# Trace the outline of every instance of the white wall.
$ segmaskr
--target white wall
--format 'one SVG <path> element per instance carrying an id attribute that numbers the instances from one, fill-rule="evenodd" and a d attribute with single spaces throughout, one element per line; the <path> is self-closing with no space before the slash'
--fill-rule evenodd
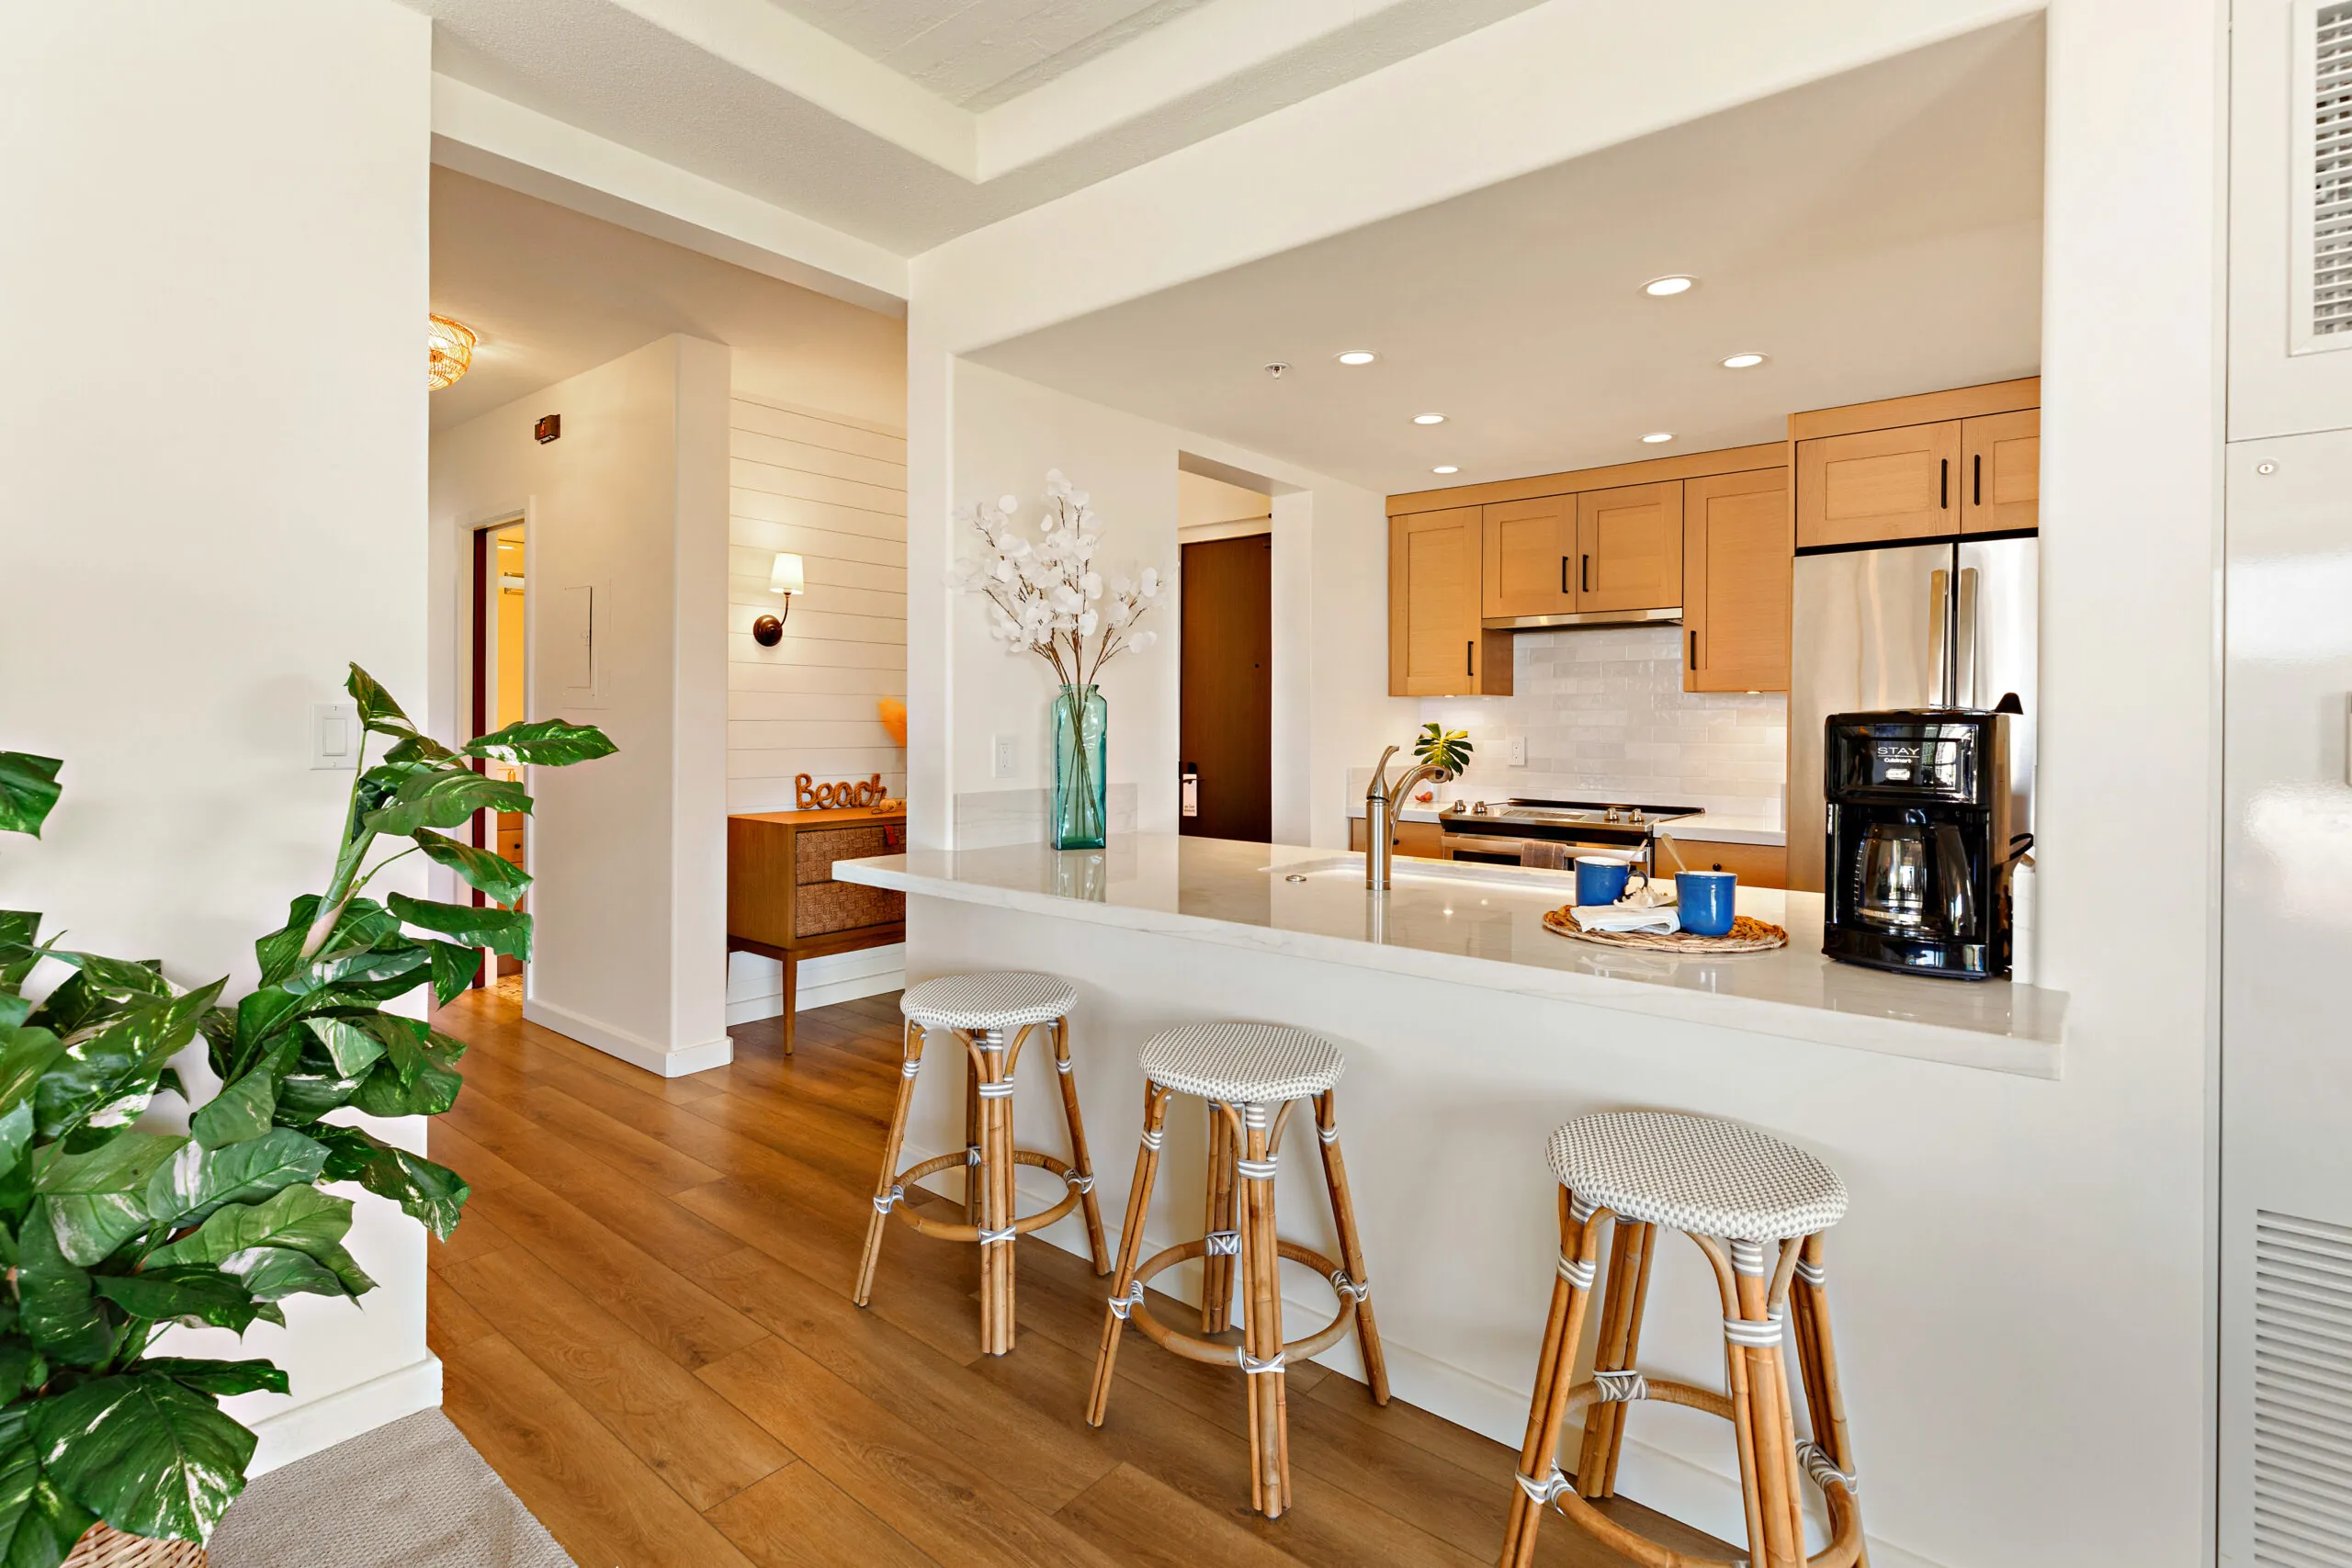
<path id="1" fill-rule="evenodd" d="M 0 746 L 63 757 L 66 796 L 41 842 L 0 841 L 0 903 L 47 911 L 78 946 L 161 958 L 180 984 L 230 976 L 232 996 L 254 983 L 251 942 L 327 874 L 349 779 L 309 767 L 311 704 L 339 697 L 345 660 L 360 661 L 404 700 L 424 696 L 425 231 L 430 28 L 423 17 L 383 0 L 220 0 L 198 8 L 89 0 L 0 9 L 0 165 L 9 170 L 0 267 L 15 372 L 0 387 Z M 362 1196 L 351 1247 L 380 1288 L 360 1305 L 295 1297 L 287 1330 L 257 1326 L 245 1344 L 289 1369 L 293 1397 L 243 1396 L 232 1408 L 261 1427 L 266 1467 L 438 1401 L 439 1371 L 424 1348 L 423 1231 L 385 1201 Z M 421 1122 L 390 1131 L 421 1149 Z"/>
<path id="2" fill-rule="evenodd" d="M 817 782 L 862 781 L 878 773 L 894 799 L 906 794 L 905 751 L 881 727 L 876 701 L 906 696 L 907 577 L 904 432 L 877 421 L 786 406 L 740 394 L 742 367 L 738 363 L 739 394 L 732 403 L 729 649 L 728 811 L 734 813 L 796 810 L 796 775 L 806 773 Z M 904 948 L 895 944 L 805 960 L 797 967 L 795 999 L 800 1010 L 899 987 Z M 729 961 L 728 1022 L 774 1017 L 781 1011 L 781 965 L 754 953 L 734 953 Z M 752 635 L 752 622 L 783 607 L 766 585 L 778 551 L 802 555 L 808 592 L 796 596 L 776 647 L 762 648 Z"/>
<path id="3" fill-rule="evenodd" d="M 537 806 L 529 844 L 536 952 L 526 975 L 526 1017 L 650 1069 L 675 1076 L 728 1061 L 724 1011 L 729 350 L 697 339 L 673 335 L 434 437 L 431 478 L 436 601 L 462 604 L 471 527 L 529 508 L 530 716 L 598 724 L 620 750 L 589 765 L 529 773 Z M 592 694 L 566 685 L 568 589 L 595 591 L 600 689 Z M 441 650 L 440 723 L 454 730 L 469 659 L 454 607 Z M 531 437 L 535 419 L 560 414 L 561 438 L 542 446 Z"/>

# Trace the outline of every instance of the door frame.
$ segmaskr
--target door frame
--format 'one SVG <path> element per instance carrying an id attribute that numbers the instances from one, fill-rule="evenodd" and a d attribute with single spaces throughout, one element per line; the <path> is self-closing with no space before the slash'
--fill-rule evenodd
<path id="1" fill-rule="evenodd" d="M 460 708 L 470 723 L 469 736 L 480 736 L 492 728 L 491 690 L 495 680 L 493 537 L 507 529 L 520 526 L 525 534 L 527 563 L 535 520 L 535 499 L 526 499 L 523 505 L 469 525 L 469 570 L 460 575 L 466 594 L 469 656 Z M 536 600 L 527 588 L 529 570 L 526 564 L 523 640 L 525 649 L 524 714 L 527 717 L 534 706 L 528 650 L 535 631 Z M 487 809 L 473 813 L 469 834 L 472 847 L 492 849 L 494 835 Z M 478 988 L 490 985 L 496 973 L 494 953 L 482 948 L 471 987 Z M 481 890 L 469 887 L 470 904 L 485 908 L 489 899 Z M 474 759 L 474 771 L 488 775 L 487 759 Z M 525 840 L 526 871 L 530 855 L 530 838 L 526 828 Z"/>

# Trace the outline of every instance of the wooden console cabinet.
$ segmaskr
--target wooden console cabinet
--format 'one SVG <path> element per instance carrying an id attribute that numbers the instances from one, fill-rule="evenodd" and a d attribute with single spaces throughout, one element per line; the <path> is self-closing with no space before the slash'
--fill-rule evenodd
<path id="1" fill-rule="evenodd" d="M 783 1039 L 787 1055 L 795 1048 L 797 964 L 804 958 L 899 942 L 905 938 L 903 894 L 833 879 L 833 863 L 900 852 L 906 844 L 904 811 L 852 809 L 797 811 L 729 816 L 728 840 L 728 951 L 751 953 L 777 960 L 782 967 Z"/>

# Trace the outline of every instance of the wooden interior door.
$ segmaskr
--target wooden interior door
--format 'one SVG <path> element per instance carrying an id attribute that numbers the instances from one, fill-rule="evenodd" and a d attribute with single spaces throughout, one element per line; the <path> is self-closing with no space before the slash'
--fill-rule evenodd
<path id="1" fill-rule="evenodd" d="M 1577 611 L 1587 612 L 1671 608 L 1680 604 L 1682 593 L 1683 487 L 1679 480 L 1589 492 L 1577 497 L 1577 558 L 1574 572 Z"/>
<path id="2" fill-rule="evenodd" d="M 1945 536 L 1959 533 L 1959 510 L 1962 491 L 1960 458 L 1962 421 L 1942 422 L 1819 438 L 1798 443 L 1796 543 L 1801 547 Z"/>
<path id="3" fill-rule="evenodd" d="M 1184 544 L 1182 547 L 1181 623 L 1180 753 L 1184 766 L 1198 773 L 1197 815 L 1178 819 L 1181 833 L 1264 843 L 1272 838 L 1271 784 L 1271 534 Z"/>
<path id="4" fill-rule="evenodd" d="M 1684 690 L 1695 692 L 1785 691 L 1789 688 L 1793 544 L 1788 503 L 1788 470 L 1778 468 L 1695 479 L 1684 482 Z"/>
<path id="5" fill-rule="evenodd" d="M 1968 419 L 1962 422 L 1962 472 L 1965 482 L 1961 531 L 1971 534 L 2038 528 L 2039 458 L 2039 409 Z"/>
<path id="6" fill-rule="evenodd" d="M 1489 618 L 1569 613 L 1577 607 L 1572 559 L 1577 550 L 1577 497 L 1565 495 L 1486 505 L 1482 520 L 1484 550 L 1483 614 Z"/>
<path id="7" fill-rule="evenodd" d="M 1479 507 L 1462 507 L 1391 518 L 1390 565 L 1390 690 L 1392 696 L 1480 694 L 1482 668 L 1494 662 L 1482 657 L 1482 518 Z M 1502 664 L 1505 692 L 1510 690 L 1508 648 Z"/>

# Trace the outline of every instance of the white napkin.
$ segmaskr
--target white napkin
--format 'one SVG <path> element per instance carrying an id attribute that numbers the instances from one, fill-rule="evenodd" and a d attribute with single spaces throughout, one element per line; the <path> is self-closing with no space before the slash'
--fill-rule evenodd
<path id="1" fill-rule="evenodd" d="M 1648 931 L 1669 934 L 1679 931 L 1679 915 L 1673 908 L 1638 908 L 1619 905 L 1575 908 L 1573 914 L 1577 923 L 1586 930 L 1620 932 Z"/>

